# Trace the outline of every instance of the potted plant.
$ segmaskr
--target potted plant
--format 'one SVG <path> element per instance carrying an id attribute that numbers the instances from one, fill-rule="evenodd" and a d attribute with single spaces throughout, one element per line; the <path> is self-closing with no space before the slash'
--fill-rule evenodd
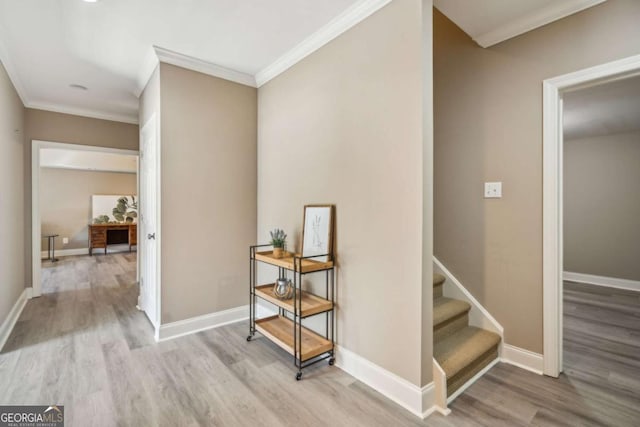
<path id="1" fill-rule="evenodd" d="M 283 230 L 279 229 L 275 229 L 270 232 L 271 238 L 271 244 L 273 247 L 273 254 L 274 258 L 282 258 L 284 255 L 284 250 L 286 238 L 287 236 Z"/>

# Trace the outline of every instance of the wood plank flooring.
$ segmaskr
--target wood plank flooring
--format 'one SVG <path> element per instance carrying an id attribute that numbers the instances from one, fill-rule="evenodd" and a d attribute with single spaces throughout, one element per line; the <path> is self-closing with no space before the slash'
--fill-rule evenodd
<path id="1" fill-rule="evenodd" d="M 153 342 L 151 327 L 144 314 L 136 310 L 135 253 L 66 258 L 45 273 L 47 293 L 39 298 L 30 300 L 0 357 L 0 404 L 64 404 L 68 426 L 401 426 L 599 425 L 624 426 L 638 425 L 640 414 L 629 402 L 639 402 L 637 376 L 638 361 L 629 356 L 640 335 L 636 322 L 640 300 L 637 295 L 613 295 L 567 291 L 567 366 L 567 374 L 557 380 L 536 375 L 509 365 L 499 364 L 455 401 L 450 416 L 433 415 L 422 421 L 339 369 L 322 364 L 305 372 L 304 381 L 296 382 L 290 356 L 263 337 L 246 343 L 247 324 L 243 322 L 160 343 Z M 620 306 L 625 314 L 610 323 L 613 328 L 624 328 L 611 335 L 600 325 L 586 327 L 596 335 L 577 339 L 568 332 L 573 328 L 582 334 L 586 328 L 580 325 L 580 317 L 590 319 L 587 309 L 608 310 Z M 603 353 L 621 367 L 605 373 L 597 362 L 585 357 L 584 342 L 589 345 L 598 342 L 593 356 Z"/>

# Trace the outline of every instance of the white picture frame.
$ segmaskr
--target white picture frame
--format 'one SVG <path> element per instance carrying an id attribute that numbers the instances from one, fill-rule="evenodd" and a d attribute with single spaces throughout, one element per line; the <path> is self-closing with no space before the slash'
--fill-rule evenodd
<path id="1" fill-rule="evenodd" d="M 302 257 L 314 257 L 312 259 L 317 261 L 326 262 L 333 259 L 333 219 L 334 205 L 305 205 L 304 209 L 302 242 Z"/>

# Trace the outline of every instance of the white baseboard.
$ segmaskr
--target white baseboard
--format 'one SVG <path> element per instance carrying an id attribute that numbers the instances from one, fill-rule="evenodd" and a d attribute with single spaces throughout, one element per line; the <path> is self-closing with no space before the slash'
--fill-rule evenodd
<path id="1" fill-rule="evenodd" d="M 157 341 L 163 341 L 176 338 L 214 328 L 245 320 L 249 318 L 249 306 L 245 305 L 239 307 L 212 313 L 187 319 L 160 325 Z"/>
<path id="2" fill-rule="evenodd" d="M 0 352 L 7 341 L 27 302 L 31 298 L 32 292 L 32 288 L 25 288 L 16 301 L 9 313 L 6 319 L 5 319 L 0 327 Z"/>
<path id="3" fill-rule="evenodd" d="M 640 281 L 607 277 L 571 272 L 563 272 L 563 280 L 575 282 L 595 285 L 635 291 L 640 291 Z"/>
<path id="4" fill-rule="evenodd" d="M 75 249 L 64 249 L 56 250 L 55 253 L 56 258 L 59 257 L 71 256 L 84 255 L 88 255 L 89 252 L 89 248 L 77 248 Z M 44 261 L 50 254 L 46 251 L 41 251 L 41 257 Z"/>
<path id="5" fill-rule="evenodd" d="M 449 415 L 451 411 L 448 407 L 447 396 L 447 386 L 446 375 L 444 371 L 439 364 L 435 358 L 433 358 L 432 365 L 433 378 L 434 388 L 434 404 L 438 409 L 438 411 L 444 415 Z"/>
<path id="6" fill-rule="evenodd" d="M 379 366 L 343 347 L 336 345 L 336 366 L 401 406 L 417 416 L 424 419 L 436 411 L 448 416 L 449 411 L 435 405 L 435 390 L 433 382 L 421 388 Z M 279 313 L 271 306 L 257 304 L 257 317 L 266 317 Z"/>
<path id="7" fill-rule="evenodd" d="M 77 248 L 75 249 L 64 249 L 56 250 L 55 253 L 56 258 L 70 256 L 89 255 L 89 248 Z M 108 248 L 107 253 L 120 253 L 129 251 L 127 243 L 122 245 L 114 245 Z M 44 261 L 50 254 L 46 251 L 41 251 L 41 259 Z M 94 254 L 104 254 L 104 248 L 98 248 L 94 250 Z M 132 252 L 136 252 L 136 249 L 132 249 Z M 135 244 L 133 248 L 136 248 Z"/>
<path id="8" fill-rule="evenodd" d="M 543 355 L 504 343 L 501 361 L 541 375 L 543 374 L 544 363 L 543 362 Z"/>
<path id="9" fill-rule="evenodd" d="M 435 398 L 433 382 L 421 388 L 394 374 L 345 348 L 336 345 L 336 366 L 374 389 L 386 397 L 423 419 L 437 410 L 445 415 L 449 413 L 434 405 Z M 160 341 L 165 340 L 248 319 L 249 306 L 243 306 L 237 308 L 168 324 L 160 327 Z M 256 316 L 260 318 L 275 315 L 279 313 L 270 306 L 256 304 Z"/>
<path id="10" fill-rule="evenodd" d="M 446 278 L 443 289 L 446 296 L 464 300 L 471 305 L 471 309 L 469 313 L 469 321 L 470 325 L 489 330 L 498 334 L 502 338 L 501 342 L 504 342 L 504 328 L 489 312 L 461 283 L 434 255 L 433 260 L 437 271 L 440 271 Z"/>
<path id="11" fill-rule="evenodd" d="M 419 387 L 347 349 L 336 345 L 336 366 L 372 388 L 420 418 L 425 418 L 435 411 L 440 410 L 434 404 L 434 389 L 433 382 L 423 387 Z"/>

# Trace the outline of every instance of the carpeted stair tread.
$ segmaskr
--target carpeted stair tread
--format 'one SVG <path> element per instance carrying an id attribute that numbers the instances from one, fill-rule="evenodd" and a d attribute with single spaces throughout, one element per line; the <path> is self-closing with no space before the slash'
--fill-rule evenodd
<path id="1" fill-rule="evenodd" d="M 443 297 L 434 299 L 433 324 L 434 328 L 469 311 L 471 306 L 465 301 Z"/>
<path id="2" fill-rule="evenodd" d="M 446 279 L 444 276 L 438 273 L 434 273 L 433 276 L 433 286 L 435 287 L 440 285 L 443 284 Z"/>
<path id="3" fill-rule="evenodd" d="M 475 327 L 468 326 L 434 344 L 434 356 L 446 374 L 447 379 L 450 379 L 480 358 L 500 342 L 500 336 L 492 332 Z"/>

